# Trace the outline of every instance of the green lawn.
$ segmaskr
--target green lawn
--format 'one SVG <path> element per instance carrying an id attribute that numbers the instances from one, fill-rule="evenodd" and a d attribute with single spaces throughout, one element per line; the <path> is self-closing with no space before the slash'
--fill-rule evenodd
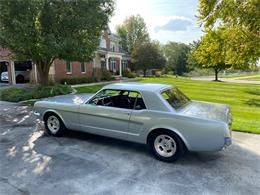
<path id="1" fill-rule="evenodd" d="M 74 88 L 77 90 L 77 93 L 95 93 L 96 92 L 104 86 L 105 85 L 95 85 L 91 86 L 86 86 Z"/>
<path id="2" fill-rule="evenodd" d="M 260 85 L 246 84 L 230 83 L 207 81 L 199 81 L 182 78 L 166 77 L 164 78 L 145 78 L 140 80 L 143 82 L 154 82 L 175 85 L 183 91 L 187 95 L 192 99 L 212 102 L 223 103 L 228 104 L 232 106 L 233 120 L 233 130 L 237 131 L 241 131 L 255 133 L 260 133 Z M 96 91 L 102 87 L 102 85 L 97 85 L 99 86 L 83 87 L 77 88 L 78 91 L 84 93 L 92 93 Z"/>

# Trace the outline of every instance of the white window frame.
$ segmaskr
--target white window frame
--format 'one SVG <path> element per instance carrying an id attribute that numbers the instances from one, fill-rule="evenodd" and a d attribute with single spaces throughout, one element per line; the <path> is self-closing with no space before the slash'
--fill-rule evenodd
<path id="1" fill-rule="evenodd" d="M 84 62 L 82 62 L 80 64 L 80 69 L 82 74 L 86 73 L 86 63 Z M 82 63 L 83 63 L 84 67 L 84 71 L 82 71 Z"/>
<path id="2" fill-rule="evenodd" d="M 112 59 L 110 60 L 111 68 L 112 71 L 116 70 L 116 60 Z"/>
<path id="3" fill-rule="evenodd" d="M 66 61 L 66 74 L 72 74 L 72 62 L 70 61 Z M 68 71 L 67 66 L 68 62 L 70 65 L 70 71 Z"/>
<path id="4" fill-rule="evenodd" d="M 123 70 L 126 70 L 128 67 L 128 62 L 124 60 L 123 59 L 122 64 Z"/>
<path id="5" fill-rule="evenodd" d="M 104 39 L 103 36 L 101 36 L 100 45 L 101 48 L 106 48 L 106 43 L 107 45 L 106 41 L 105 37 Z"/>

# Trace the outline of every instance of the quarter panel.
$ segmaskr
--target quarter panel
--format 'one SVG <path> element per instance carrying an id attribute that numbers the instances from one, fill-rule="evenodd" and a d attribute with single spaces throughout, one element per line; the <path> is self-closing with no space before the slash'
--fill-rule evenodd
<path id="1" fill-rule="evenodd" d="M 153 130 L 162 128 L 171 130 L 178 134 L 183 140 L 187 147 L 191 151 L 215 151 L 219 150 L 223 147 L 224 143 L 224 137 L 223 124 L 213 121 L 207 120 L 203 120 L 195 118 L 183 116 L 173 113 L 160 112 L 156 111 L 146 111 L 148 112 L 139 113 L 133 112 L 130 119 L 130 124 L 141 124 L 143 121 L 143 126 L 139 125 L 138 131 L 136 136 L 128 136 L 130 141 L 136 140 L 141 143 L 146 143 L 147 138 L 149 133 Z M 134 125 L 129 125 L 129 131 L 136 131 L 134 128 L 138 126 Z"/>

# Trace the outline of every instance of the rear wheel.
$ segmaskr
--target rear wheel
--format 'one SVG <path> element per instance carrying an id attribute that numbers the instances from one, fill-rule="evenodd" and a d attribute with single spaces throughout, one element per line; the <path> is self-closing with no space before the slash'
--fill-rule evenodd
<path id="1" fill-rule="evenodd" d="M 160 131 L 153 133 L 149 138 L 148 142 L 150 150 L 155 157 L 160 160 L 167 162 L 173 162 L 179 159 L 184 153 L 185 149 L 183 144 L 180 138 L 174 133 L 170 131 Z"/>
<path id="2" fill-rule="evenodd" d="M 19 83 L 24 83 L 25 81 L 25 80 L 24 76 L 20 75 L 19 74 L 16 78 L 16 82 Z"/>
<path id="3" fill-rule="evenodd" d="M 50 114 L 47 114 L 44 118 L 45 127 L 46 131 L 49 135 L 55 136 L 59 136 L 63 135 L 66 129 L 66 128 L 62 121 L 57 115 L 53 113 L 48 113 Z"/>

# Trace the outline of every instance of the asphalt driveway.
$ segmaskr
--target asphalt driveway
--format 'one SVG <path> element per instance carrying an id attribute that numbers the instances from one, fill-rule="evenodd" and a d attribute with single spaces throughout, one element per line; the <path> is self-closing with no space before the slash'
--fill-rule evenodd
<path id="1" fill-rule="evenodd" d="M 175 163 L 163 163 L 150 156 L 145 146 L 78 132 L 70 132 L 65 137 L 57 138 L 44 134 L 42 124 L 33 117 L 31 107 L 16 104 L 0 102 L 0 194 L 44 194 L 158 194 L 260 194 L 260 135 L 233 132 L 233 144 L 228 150 L 215 153 L 187 153 L 182 159 Z"/>

